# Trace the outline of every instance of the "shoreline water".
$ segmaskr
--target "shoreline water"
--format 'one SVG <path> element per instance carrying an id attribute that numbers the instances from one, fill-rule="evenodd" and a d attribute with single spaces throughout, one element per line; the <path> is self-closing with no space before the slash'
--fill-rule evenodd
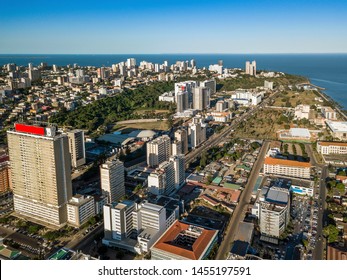
<path id="1" fill-rule="evenodd" d="M 343 110 L 347 109 L 347 53 L 342 54 L 119 54 L 121 55 L 113 54 L 105 55 L 101 54 L 93 55 L 82 54 L 78 55 L 71 54 L 67 55 L 61 54 L 26 54 L 20 55 L 10 54 L 8 55 L 0 54 L 0 65 L 4 65 L 8 63 L 27 66 L 30 61 L 36 66 L 43 62 L 47 62 L 49 66 L 54 64 L 64 66 L 76 63 L 80 66 L 85 66 L 92 65 L 96 67 L 107 66 L 123 61 L 130 57 L 134 57 L 138 64 L 143 60 L 161 64 L 166 59 L 171 65 L 177 61 L 188 61 L 194 59 L 198 68 L 207 67 L 212 64 L 216 64 L 219 60 L 223 60 L 223 65 L 227 68 L 239 68 L 243 69 L 247 60 L 256 60 L 258 70 L 281 72 L 305 77 L 317 86 L 325 88 L 324 93 L 332 99 L 339 108 Z"/>

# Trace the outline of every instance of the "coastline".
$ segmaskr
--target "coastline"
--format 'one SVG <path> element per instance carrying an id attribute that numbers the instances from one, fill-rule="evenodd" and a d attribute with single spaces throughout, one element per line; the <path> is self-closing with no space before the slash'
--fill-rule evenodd
<path id="1" fill-rule="evenodd" d="M 345 121 L 347 121 L 347 117 L 345 113 L 342 111 L 341 107 L 333 98 L 317 88 L 316 89 L 316 90 L 321 97 L 326 101 L 331 103 L 333 108 L 334 109 L 343 117 Z M 311 83 L 310 79 L 308 79 L 310 82 Z"/>

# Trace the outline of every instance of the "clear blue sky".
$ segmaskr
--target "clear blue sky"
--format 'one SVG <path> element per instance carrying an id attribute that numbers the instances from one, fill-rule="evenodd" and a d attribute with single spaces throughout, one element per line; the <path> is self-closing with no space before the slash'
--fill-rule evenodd
<path id="1" fill-rule="evenodd" d="M 347 52 L 347 0 L 300 0 L 267 1 L 263 0 L 213 1 L 169 1 L 161 0 L 149 1 L 145 0 L 121 1 L 114 0 L 92 1 L 88 0 L 80 1 L 46 1 L 38 0 L 30 1 L 19 0 L 15 1 L 2 1 L 0 8 L 0 53 L 5 54 L 68 54 L 111 54 L 124 53 L 128 54 L 157 53 L 326 53 Z"/>

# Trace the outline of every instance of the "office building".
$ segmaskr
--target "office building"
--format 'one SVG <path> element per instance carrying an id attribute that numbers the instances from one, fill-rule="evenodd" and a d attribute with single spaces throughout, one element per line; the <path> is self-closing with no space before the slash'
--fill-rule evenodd
<path id="1" fill-rule="evenodd" d="M 189 109 L 189 93 L 186 91 L 179 91 L 176 95 L 175 97 L 177 106 L 176 111 L 177 113 L 181 113 L 188 109 Z"/>
<path id="2" fill-rule="evenodd" d="M 166 206 L 149 203 L 145 201 L 140 204 L 137 204 L 131 201 L 124 201 L 120 203 L 109 204 L 104 206 L 104 223 L 105 237 L 103 240 L 103 244 L 109 246 L 122 248 L 139 254 L 148 252 L 152 246 L 158 239 L 166 229 L 170 227 L 179 216 L 177 209 L 166 209 Z"/>
<path id="3" fill-rule="evenodd" d="M 124 163 L 117 159 L 109 160 L 105 163 L 100 166 L 101 188 L 108 197 L 108 202 L 111 203 L 119 201 L 125 194 L 124 173 Z"/>
<path id="4" fill-rule="evenodd" d="M 75 194 L 69 201 L 67 205 L 67 211 L 68 223 L 73 226 L 78 228 L 87 222 L 90 218 L 95 216 L 95 208 L 94 197 L 92 196 L 86 196 L 78 194 Z"/>
<path id="5" fill-rule="evenodd" d="M 202 120 L 198 118 L 193 118 L 193 122 L 189 124 L 189 133 L 190 147 L 194 149 L 206 140 L 206 126 L 203 122 L 202 124 Z"/>
<path id="6" fill-rule="evenodd" d="M 269 174 L 282 175 L 290 177 L 302 178 L 309 179 L 310 177 L 311 164 L 308 162 L 299 162 L 299 161 L 283 159 L 271 157 L 266 157 L 264 163 L 264 174 Z"/>
<path id="7" fill-rule="evenodd" d="M 168 160 L 170 156 L 171 152 L 171 141 L 169 136 L 165 135 L 163 135 L 149 142 L 147 142 L 147 162 L 148 166 L 152 167 L 156 167 L 157 166 L 163 162 Z"/>
<path id="8" fill-rule="evenodd" d="M 175 155 L 170 157 L 170 161 L 173 162 L 174 172 L 175 180 L 174 178 L 175 184 L 175 186 L 176 190 L 180 188 L 185 182 L 185 160 L 184 155 L 180 154 L 181 155 Z"/>
<path id="9" fill-rule="evenodd" d="M 71 163 L 73 168 L 76 168 L 86 163 L 86 156 L 85 149 L 84 132 L 81 130 L 74 130 L 67 132 L 67 134 L 69 141 L 69 149 L 71 156 Z"/>
<path id="10" fill-rule="evenodd" d="M 210 89 L 210 95 L 212 95 L 216 93 L 216 81 L 213 79 L 209 80 L 206 80 L 200 83 L 201 88 L 202 87 L 205 87 Z"/>
<path id="11" fill-rule="evenodd" d="M 184 128 L 179 128 L 181 129 L 176 130 L 174 134 L 175 140 L 178 140 L 181 144 L 181 150 L 180 154 L 187 154 L 188 152 L 188 134 L 186 129 Z"/>
<path id="12" fill-rule="evenodd" d="M 259 199 L 259 205 L 260 209 L 259 214 L 259 219 L 260 231 L 264 241 L 268 237 L 267 241 L 275 243 L 278 241 L 270 239 L 273 238 L 278 239 L 285 230 L 290 220 L 290 198 L 289 189 L 285 187 L 276 186 L 272 186 L 269 188 L 265 187 L 262 191 L 262 193 Z"/>
<path id="13" fill-rule="evenodd" d="M 105 235 L 105 239 L 114 240 L 121 240 L 129 237 L 135 230 L 133 219 L 133 213 L 136 209 L 136 204 L 132 201 L 125 200 L 125 201 L 117 203 L 113 203 L 105 205 L 103 209 L 104 231 Z"/>
<path id="14" fill-rule="evenodd" d="M 245 72 L 247 74 L 252 76 L 256 76 L 256 61 L 252 61 L 252 63 L 249 62 L 251 61 L 246 61 Z"/>
<path id="15" fill-rule="evenodd" d="M 41 74 L 40 70 L 36 69 L 29 69 L 28 72 L 28 76 L 31 81 L 32 82 L 33 82 L 37 81 L 41 79 Z"/>
<path id="16" fill-rule="evenodd" d="M 136 59 L 134 58 L 128 58 L 126 64 L 127 68 L 132 68 L 136 66 Z"/>
<path id="17" fill-rule="evenodd" d="M 210 104 L 210 89 L 205 87 L 195 87 L 193 90 L 193 109 L 200 110 L 202 110 L 201 111 L 206 109 L 209 108 Z"/>
<path id="18" fill-rule="evenodd" d="M 0 193 L 3 193 L 11 190 L 12 189 L 11 185 L 10 174 L 10 164 L 9 157 L 6 155 L 4 154 L 0 156 Z"/>
<path id="19" fill-rule="evenodd" d="M 219 112 L 224 112 L 228 107 L 227 108 L 228 104 L 227 102 L 223 100 L 219 100 L 216 104 L 216 111 Z"/>
<path id="20" fill-rule="evenodd" d="M 173 161 L 165 161 L 159 165 L 159 167 L 148 176 L 148 186 L 149 192 L 156 195 L 160 195 L 164 194 L 167 195 L 173 192 L 175 188 L 175 166 Z"/>
<path id="21" fill-rule="evenodd" d="M 13 130 L 7 132 L 8 139 L 9 153 L 11 165 L 11 179 L 13 188 L 14 200 L 14 210 L 19 214 L 34 219 L 37 223 L 54 225 L 59 227 L 64 225 L 67 221 L 67 202 L 72 198 L 71 173 L 71 159 L 69 154 L 68 137 L 56 132 L 56 127 L 48 124 L 34 125 L 29 125 L 20 123 L 16 123 Z"/>
<path id="22" fill-rule="evenodd" d="M 172 143 L 172 147 L 171 149 L 172 153 L 170 154 L 174 155 L 177 155 L 182 154 L 182 143 L 180 141 L 176 140 L 175 139 Z"/>
<path id="23" fill-rule="evenodd" d="M 151 260 L 202 260 L 207 258 L 213 246 L 217 241 L 218 230 L 207 229 L 178 221 L 174 222 L 153 246 L 151 250 Z"/>

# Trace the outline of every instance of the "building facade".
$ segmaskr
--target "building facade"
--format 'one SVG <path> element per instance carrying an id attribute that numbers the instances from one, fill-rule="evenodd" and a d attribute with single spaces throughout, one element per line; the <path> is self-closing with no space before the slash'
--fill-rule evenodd
<path id="1" fill-rule="evenodd" d="M 311 164 L 308 162 L 302 162 L 290 160 L 274 158 L 272 157 L 266 157 L 264 163 L 264 174 L 269 174 L 282 175 L 292 177 L 310 179 Z"/>
<path id="2" fill-rule="evenodd" d="M 324 155 L 337 154 L 347 154 L 347 143 L 341 142 L 317 142 L 317 151 L 322 154 Z"/>
<path id="3" fill-rule="evenodd" d="M 108 196 L 108 203 L 116 202 L 122 198 L 125 194 L 125 187 L 124 176 L 125 178 L 124 169 L 124 163 L 119 160 L 110 160 L 100 166 L 101 189 L 102 189 L 104 193 Z"/>
<path id="4" fill-rule="evenodd" d="M 71 198 L 67 205 L 67 209 L 68 223 L 73 226 L 78 228 L 87 222 L 90 218 L 95 216 L 95 208 L 94 197 L 92 196 L 85 196 L 78 194 Z"/>
<path id="5" fill-rule="evenodd" d="M 67 132 L 67 133 L 69 140 L 69 150 L 71 155 L 71 159 L 72 167 L 75 168 L 85 164 L 86 162 L 85 144 L 84 137 L 84 132 L 81 130 L 75 130 Z"/>
<path id="6" fill-rule="evenodd" d="M 14 210 L 19 214 L 34 219 L 39 223 L 44 224 L 49 224 L 60 227 L 64 225 L 67 221 L 67 204 L 72 196 L 71 173 L 71 161 L 68 144 L 68 139 L 66 135 L 56 133 L 56 127 L 48 125 L 29 125 L 16 123 L 14 129 L 7 132 L 8 139 L 9 153 L 11 164 L 11 178 L 14 196 Z"/>
<path id="7" fill-rule="evenodd" d="M 156 167 L 157 166 L 163 162 L 168 160 L 171 154 L 171 141 L 169 136 L 165 135 L 157 138 L 147 143 L 147 162 L 148 166 L 152 167 Z"/>

